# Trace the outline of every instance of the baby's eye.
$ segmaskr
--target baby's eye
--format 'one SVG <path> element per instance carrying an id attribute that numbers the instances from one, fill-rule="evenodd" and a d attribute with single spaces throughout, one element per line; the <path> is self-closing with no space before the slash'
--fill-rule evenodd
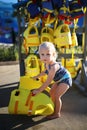
<path id="1" fill-rule="evenodd" d="M 43 52 L 41 55 L 44 56 Z"/>
<path id="2" fill-rule="evenodd" d="M 49 52 L 47 55 L 50 56 Z"/>

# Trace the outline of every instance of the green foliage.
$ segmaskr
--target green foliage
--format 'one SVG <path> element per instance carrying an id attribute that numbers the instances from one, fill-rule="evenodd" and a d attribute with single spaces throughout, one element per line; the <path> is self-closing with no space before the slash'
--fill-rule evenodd
<path id="1" fill-rule="evenodd" d="M 2 46 L 4 47 L 0 47 L 0 61 L 14 61 L 18 60 L 17 50 L 15 50 L 14 46 L 8 47 Z"/>

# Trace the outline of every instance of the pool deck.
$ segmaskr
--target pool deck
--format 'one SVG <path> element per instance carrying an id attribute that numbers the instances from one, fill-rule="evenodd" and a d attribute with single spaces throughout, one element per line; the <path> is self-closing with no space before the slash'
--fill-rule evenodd
<path id="1" fill-rule="evenodd" d="M 10 98 L 11 91 L 17 88 L 18 88 L 18 83 L 20 79 L 19 68 L 19 64 L 14 64 L 16 65 L 1 65 L 0 68 L 0 130 L 45 130 L 43 129 L 48 130 L 87 130 L 87 97 L 85 97 L 75 86 L 71 86 L 73 87 L 69 89 L 69 90 L 62 98 L 63 104 L 61 114 L 61 118 L 59 118 L 51 120 L 48 120 L 44 117 L 46 116 L 36 116 L 18 115 L 10 115 L 8 112 L 8 105 Z"/>

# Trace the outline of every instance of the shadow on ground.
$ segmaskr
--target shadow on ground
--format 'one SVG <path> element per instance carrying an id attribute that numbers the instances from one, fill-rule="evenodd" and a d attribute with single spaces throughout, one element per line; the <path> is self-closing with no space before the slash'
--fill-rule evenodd
<path id="1" fill-rule="evenodd" d="M 2 85 L 0 85 L 0 108 L 3 107 L 8 106 L 8 105 L 10 98 L 11 91 L 18 88 L 18 86 L 19 82 L 15 82 L 13 83 Z"/>
<path id="2" fill-rule="evenodd" d="M 0 115 L 0 130 L 24 130 L 31 127 L 41 123 L 45 121 L 47 121 L 46 118 L 38 116 L 29 116 L 31 117 L 24 115 L 15 115 L 4 114 Z M 36 121 L 34 121 L 34 118 L 38 118 L 38 120 Z"/>
<path id="3" fill-rule="evenodd" d="M 60 128 L 60 130 L 64 130 L 63 128 L 71 130 L 80 130 L 82 129 L 77 129 L 81 127 L 80 126 L 77 128 L 75 127 L 76 129 L 71 129 L 72 126 L 74 128 L 74 123 L 78 124 L 77 125 L 82 122 L 83 122 L 83 124 L 82 128 L 87 128 L 87 125 L 84 124 L 87 124 L 87 97 L 85 97 L 80 93 L 79 92 L 76 88 L 72 87 L 73 88 L 70 88 L 68 92 L 64 95 L 62 99 L 63 101 L 63 105 L 62 110 L 63 114 L 63 118 L 59 120 L 58 119 L 54 121 L 55 120 L 50 120 L 52 121 L 48 122 L 49 124 L 49 128 L 45 129 L 47 130 L 49 129 L 52 130 L 56 130 Z M 18 88 L 18 83 L 11 83 L 13 84 L 8 84 L 1 86 L 0 87 L 0 120 L 0 130 L 28 130 L 26 129 L 33 130 L 44 130 L 44 128 L 45 128 L 47 123 L 43 124 L 41 123 L 47 122 L 46 118 L 43 116 L 36 116 L 18 115 L 11 115 L 3 109 L 6 108 L 6 111 L 7 111 L 10 98 L 11 92 L 12 91 Z M 33 128 L 32 127 L 36 126 L 37 124 L 37 127 Z M 41 129 L 39 128 L 40 126 L 41 128 Z M 62 125 L 60 124 L 63 123 Z M 55 126 L 56 124 L 56 128 Z"/>

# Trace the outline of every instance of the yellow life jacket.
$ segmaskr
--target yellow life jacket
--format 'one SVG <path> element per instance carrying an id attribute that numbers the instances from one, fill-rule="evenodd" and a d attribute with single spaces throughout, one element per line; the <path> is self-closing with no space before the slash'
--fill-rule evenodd
<path id="1" fill-rule="evenodd" d="M 65 47 L 69 47 L 72 43 L 70 30 L 68 25 L 67 24 L 63 24 L 59 26 L 54 30 L 54 44 L 57 45 L 58 48 Z"/>
<path id="2" fill-rule="evenodd" d="M 45 42 L 46 41 L 51 42 L 55 41 L 53 39 L 53 29 L 49 27 L 43 27 L 41 31 L 41 35 L 40 39 L 41 43 Z"/>
<path id="3" fill-rule="evenodd" d="M 40 72 L 39 62 L 37 56 L 32 54 L 33 55 L 30 54 L 25 60 L 25 75 L 32 77 L 38 75 Z"/>
<path id="4" fill-rule="evenodd" d="M 32 25 L 28 26 L 26 30 L 25 30 L 23 35 L 25 40 L 25 43 L 27 47 L 35 46 L 39 46 L 40 43 L 38 30 L 36 26 L 35 25 Z"/>

